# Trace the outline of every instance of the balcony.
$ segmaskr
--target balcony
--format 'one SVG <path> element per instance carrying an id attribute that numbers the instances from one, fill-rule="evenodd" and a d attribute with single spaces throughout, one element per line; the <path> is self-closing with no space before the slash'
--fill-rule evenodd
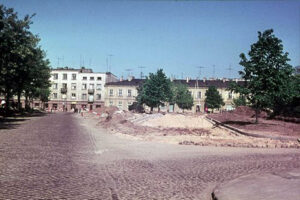
<path id="1" fill-rule="evenodd" d="M 67 88 L 61 88 L 61 93 L 63 94 L 67 93 Z"/>
<path id="2" fill-rule="evenodd" d="M 94 94 L 94 91 L 96 90 L 92 89 L 88 89 L 88 94 Z"/>

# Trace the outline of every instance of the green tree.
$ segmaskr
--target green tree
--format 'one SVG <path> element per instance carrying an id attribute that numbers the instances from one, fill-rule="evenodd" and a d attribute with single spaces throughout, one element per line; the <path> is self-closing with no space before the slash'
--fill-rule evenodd
<path id="1" fill-rule="evenodd" d="M 34 90 L 38 88 L 42 88 L 49 87 L 48 81 L 49 83 L 50 71 L 49 62 L 45 59 L 45 55 L 38 45 L 39 38 L 30 31 L 31 20 L 33 16 L 26 15 L 23 19 L 19 19 L 16 12 L 11 8 L 8 9 L 2 5 L 0 5 L 0 92 L 4 94 L 6 99 L 6 114 L 8 112 L 10 101 L 14 94 L 18 96 L 18 104 L 20 110 L 20 98 L 26 89 L 29 90 Z"/>
<path id="2" fill-rule="evenodd" d="M 142 105 L 144 104 L 150 107 L 152 112 L 154 107 L 158 107 L 159 109 L 159 106 L 164 105 L 165 102 L 169 102 L 172 98 L 171 85 L 171 83 L 169 79 L 168 80 L 162 69 L 159 69 L 155 74 L 151 73 L 149 75 L 146 79 L 142 86 L 138 89 L 138 94 L 137 101 Z"/>
<path id="3" fill-rule="evenodd" d="M 247 104 L 246 97 L 243 95 L 239 95 L 239 97 L 238 98 L 234 98 L 233 101 L 233 103 L 235 107 L 242 106 L 246 106 Z"/>
<path id="4" fill-rule="evenodd" d="M 240 56 L 241 60 L 240 63 L 244 68 L 244 70 L 239 72 L 241 76 L 245 81 L 243 85 L 234 84 L 231 86 L 231 90 L 246 96 L 250 106 L 254 108 L 256 112 L 256 124 L 258 121 L 258 115 L 262 109 L 271 109 L 276 113 L 282 107 L 290 102 L 295 95 L 295 90 L 291 89 L 293 86 L 292 76 L 293 70 L 292 66 L 287 63 L 289 61 L 288 54 L 283 52 L 283 48 L 282 41 L 275 36 L 272 29 L 262 32 L 264 33 L 258 32 L 258 41 L 251 45 L 251 49 L 248 54 L 249 56 L 249 60 L 243 52 Z"/>
<path id="5" fill-rule="evenodd" d="M 176 93 L 174 94 L 173 94 L 175 98 L 175 102 L 178 106 L 180 108 L 184 111 L 184 109 L 191 109 L 193 106 L 193 98 L 186 85 L 179 83 L 180 84 L 176 84 L 175 87 L 176 88 L 174 92 Z"/>
<path id="6" fill-rule="evenodd" d="M 225 105 L 221 95 L 217 90 L 215 86 L 210 86 L 206 92 L 205 94 L 206 96 L 205 103 L 206 107 L 212 109 L 212 113 L 214 109 L 217 108 L 217 109 L 221 108 L 221 106 Z"/>

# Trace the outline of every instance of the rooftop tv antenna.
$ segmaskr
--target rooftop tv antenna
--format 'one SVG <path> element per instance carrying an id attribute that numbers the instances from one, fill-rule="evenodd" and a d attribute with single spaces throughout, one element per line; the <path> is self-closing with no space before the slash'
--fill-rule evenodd
<path id="1" fill-rule="evenodd" d="M 215 78 L 215 65 L 213 65 L 213 78 Z"/>
<path id="2" fill-rule="evenodd" d="M 111 54 L 107 55 L 109 56 L 109 72 L 111 72 L 112 62 L 112 56 L 115 56 Z"/>
<path id="3" fill-rule="evenodd" d="M 61 66 L 60 65 L 60 60 L 64 59 L 60 57 L 57 57 L 57 67 Z"/>
<path id="4" fill-rule="evenodd" d="M 231 78 L 231 73 L 233 69 L 231 66 L 231 63 L 228 68 L 226 70 L 230 71 L 229 72 L 229 78 Z"/>
<path id="5" fill-rule="evenodd" d="M 201 70 L 206 67 L 200 66 L 195 67 L 199 69 L 199 77 L 197 78 L 201 79 Z"/>
<path id="6" fill-rule="evenodd" d="M 147 67 L 143 66 L 140 66 L 137 68 L 140 68 L 140 78 L 143 79 L 144 77 L 143 73 L 143 69 Z"/>
<path id="7" fill-rule="evenodd" d="M 131 77 L 131 71 L 133 71 L 133 69 L 129 68 L 124 70 L 127 71 L 129 77 L 130 75 Z"/>

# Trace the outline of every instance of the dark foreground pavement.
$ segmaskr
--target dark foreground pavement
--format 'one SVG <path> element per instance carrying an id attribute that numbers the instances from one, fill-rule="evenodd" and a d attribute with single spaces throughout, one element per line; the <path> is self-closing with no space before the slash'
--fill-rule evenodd
<path id="1" fill-rule="evenodd" d="M 69 113 L 58 113 L 48 115 L 30 120 L 14 129 L 0 129 L 0 199 L 143 199 L 210 199 L 212 191 L 217 185 L 245 175 L 257 173 L 263 174 L 287 171 L 300 168 L 300 154 L 299 149 L 283 150 L 262 150 L 233 148 L 229 149 L 222 148 L 169 145 L 162 144 L 142 143 L 138 141 L 128 141 L 120 138 L 121 143 L 113 136 L 100 129 L 99 133 L 94 133 L 92 129 L 88 129 L 78 123 L 79 118 Z M 165 156 L 152 156 L 160 151 Z M 135 144 L 143 148 L 139 151 Z M 97 138 L 96 134 L 103 136 Z"/>

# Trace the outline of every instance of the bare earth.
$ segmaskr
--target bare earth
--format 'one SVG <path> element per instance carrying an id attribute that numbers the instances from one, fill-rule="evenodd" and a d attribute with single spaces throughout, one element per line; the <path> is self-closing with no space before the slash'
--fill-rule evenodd
<path id="1" fill-rule="evenodd" d="M 154 114 L 136 114 L 124 111 L 115 111 L 115 110 L 109 113 L 109 119 L 105 116 L 100 116 L 90 113 L 84 113 L 85 117 L 99 121 L 98 125 L 105 128 L 109 131 L 124 137 L 149 141 L 155 141 L 174 144 L 189 144 L 205 146 L 220 146 L 243 147 L 272 148 L 300 148 L 300 144 L 297 140 L 297 136 L 293 137 L 285 138 L 285 140 L 270 138 L 261 138 L 245 136 L 229 129 L 217 125 L 206 118 L 206 115 L 178 114 L 162 114 L 158 113 Z M 270 135 L 268 131 L 265 135 Z"/>
<path id="2" fill-rule="evenodd" d="M 146 199 L 211 199 L 211 193 L 218 184 L 249 174 L 279 172 L 300 168 L 300 154 L 299 149 L 275 149 L 212 147 L 167 144 L 123 138 L 111 134 L 97 125 L 99 119 L 86 118 L 79 115 L 68 113 L 57 113 L 30 119 L 18 126 L 7 127 L 6 129 L 0 129 L 0 199 Z"/>

